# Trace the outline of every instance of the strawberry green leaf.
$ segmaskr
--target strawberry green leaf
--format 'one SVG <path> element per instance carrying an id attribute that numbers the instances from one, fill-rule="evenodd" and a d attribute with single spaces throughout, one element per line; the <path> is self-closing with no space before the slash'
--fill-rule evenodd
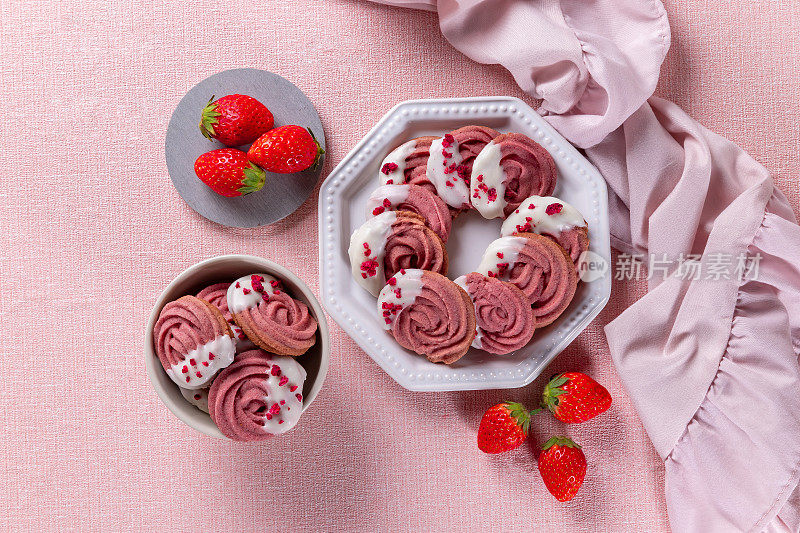
<path id="1" fill-rule="evenodd" d="M 580 449 L 582 447 L 565 436 L 553 436 L 542 446 L 542 450 L 547 450 L 555 445 L 568 447 Z"/>
<path id="2" fill-rule="evenodd" d="M 515 420 L 517 424 L 523 431 L 526 435 L 528 433 L 530 422 L 530 415 L 525 406 L 517 402 L 510 402 L 506 401 L 505 404 L 510 416 Z"/>
<path id="3" fill-rule="evenodd" d="M 237 189 L 243 195 L 258 191 L 264 186 L 265 180 L 265 171 L 252 163 L 250 163 L 243 169 L 244 177 L 242 182 L 242 186 Z"/>
<path id="4" fill-rule="evenodd" d="M 208 139 L 213 139 L 215 134 L 214 126 L 218 123 L 218 118 L 221 114 L 216 109 L 217 105 L 214 101 L 215 96 L 213 94 L 212 97 L 203 109 L 201 115 L 201 120 L 199 125 L 202 135 Z"/>
<path id="5" fill-rule="evenodd" d="M 542 400 L 541 405 L 548 408 L 554 415 L 559 402 L 557 397 L 567 392 L 560 388 L 568 382 L 568 378 L 567 378 L 561 374 L 555 376 L 544 388 L 542 395 Z"/>

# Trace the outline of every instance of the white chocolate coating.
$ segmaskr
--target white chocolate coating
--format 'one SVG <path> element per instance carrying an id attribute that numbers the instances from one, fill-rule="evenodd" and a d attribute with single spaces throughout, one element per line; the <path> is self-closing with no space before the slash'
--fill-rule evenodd
<path id="1" fill-rule="evenodd" d="M 235 344 L 236 348 L 236 354 L 240 353 L 258 348 L 244 333 L 242 329 L 235 323 L 229 322 L 229 325 L 234 335 Z"/>
<path id="2" fill-rule="evenodd" d="M 519 232 L 528 232 L 556 237 L 565 231 L 577 227 L 587 227 L 587 223 L 579 211 L 573 206 L 555 197 L 544 197 L 534 195 L 524 200 L 520 205 L 504 222 L 501 229 L 501 236 L 507 236 Z M 556 213 L 553 209 L 551 214 L 547 214 L 547 208 L 554 204 L 561 204 L 560 212 Z"/>
<path id="3" fill-rule="evenodd" d="M 363 225 L 355 230 L 351 236 L 348 254 L 350 259 L 352 275 L 356 282 L 376 297 L 386 282 L 384 268 L 384 262 L 385 246 L 388 238 L 391 233 L 392 224 L 396 221 L 397 216 L 394 211 L 388 211 L 367 220 Z M 373 262 L 373 268 L 366 268 L 365 261 Z"/>
<path id="4" fill-rule="evenodd" d="M 506 237 L 502 237 L 490 243 L 485 252 L 478 268 L 476 272 L 501 279 L 508 279 L 507 273 L 515 264 L 519 253 L 524 247 L 528 239 L 521 237 L 510 236 Z M 504 268 L 500 265 L 508 265 Z"/>
<path id="5" fill-rule="evenodd" d="M 482 349 L 482 344 L 483 332 L 481 328 L 476 324 L 476 334 L 471 346 L 478 349 Z M 461 287 L 467 294 L 471 297 L 466 281 L 466 275 L 462 275 L 454 280 L 453 279 L 454 283 Z"/>
<path id="6" fill-rule="evenodd" d="M 471 202 L 484 218 L 490 219 L 503 217 L 507 202 L 505 198 L 506 187 L 505 182 L 505 173 L 500 163 L 502 156 L 500 146 L 491 140 L 481 151 L 474 160 L 471 177 Z"/>
<path id="7" fill-rule="evenodd" d="M 387 155 L 381 163 L 378 174 L 379 180 L 382 185 L 393 184 L 397 185 L 405 183 L 405 172 L 407 165 L 406 159 L 416 149 L 416 140 L 411 140 L 400 145 Z M 382 171 L 387 163 L 393 163 L 398 166 L 395 170 L 385 173 Z"/>
<path id="8" fill-rule="evenodd" d="M 419 269 L 403 269 L 391 279 L 395 280 L 394 284 L 389 283 L 383 287 L 378 297 L 377 307 L 386 330 L 391 329 L 398 315 L 402 309 L 412 304 L 421 293 L 422 289 L 422 277 L 423 271 Z M 388 309 L 390 305 L 395 309 Z"/>
<path id="9" fill-rule="evenodd" d="M 184 360 L 175 364 L 170 368 L 166 370 L 167 375 L 180 387 L 185 389 L 194 390 L 206 387 L 218 372 L 232 363 L 235 355 L 235 344 L 234 339 L 226 334 L 217 337 L 211 341 L 188 352 Z"/>
<path id="10" fill-rule="evenodd" d="M 405 202 L 409 195 L 411 185 L 405 184 L 403 185 L 383 185 L 374 190 L 368 199 L 366 205 L 366 213 L 367 217 L 377 216 L 375 209 L 381 207 L 386 208 L 383 201 L 388 200 L 392 207 L 396 206 Z"/>
<path id="11" fill-rule="evenodd" d="M 461 178 L 459 174 L 455 169 L 461 164 L 463 159 L 459 150 L 458 143 L 453 139 L 449 147 L 444 148 L 444 136 L 432 141 L 426 168 L 426 175 L 428 179 L 435 187 L 438 195 L 450 206 L 458 209 L 468 207 L 470 203 L 469 196 L 469 187 Z"/>
<path id="12" fill-rule="evenodd" d="M 209 413 L 208 402 L 208 389 L 206 388 L 191 390 L 179 387 L 180 392 L 187 401 L 205 413 Z"/>
<path id="13" fill-rule="evenodd" d="M 271 406 L 270 416 L 263 419 L 264 432 L 275 435 L 285 433 L 294 427 L 299 420 L 303 410 L 302 399 L 303 385 L 307 375 L 305 370 L 293 357 L 271 355 L 271 373 L 267 379 L 266 388 L 270 393 L 265 399 Z M 279 371 L 274 370 L 277 365 Z"/>
<path id="14" fill-rule="evenodd" d="M 233 314 L 255 307 L 264 299 L 263 294 L 272 295 L 275 290 L 275 286 L 280 283 L 278 279 L 268 274 L 260 273 L 241 277 L 232 283 L 228 288 L 226 296 L 229 312 Z M 262 280 L 263 290 L 258 290 L 253 287 L 253 281 L 252 276 L 260 276 L 264 279 Z"/>

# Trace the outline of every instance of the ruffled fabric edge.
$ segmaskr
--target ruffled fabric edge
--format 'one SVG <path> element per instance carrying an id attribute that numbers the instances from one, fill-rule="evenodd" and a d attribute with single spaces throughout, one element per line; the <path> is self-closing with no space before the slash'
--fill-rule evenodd
<path id="1" fill-rule="evenodd" d="M 671 277 L 622 314 L 618 322 L 612 322 L 606 329 L 629 327 L 628 318 L 638 320 L 641 340 L 629 340 L 625 346 L 613 346 L 620 336 L 609 334 L 613 358 L 653 443 L 665 462 L 666 494 L 671 526 L 677 531 L 798 531 L 800 527 L 798 483 L 800 479 L 800 304 L 800 233 L 780 191 L 773 190 L 765 215 L 747 242 L 734 238 L 750 258 L 760 257 L 757 279 L 717 281 L 717 287 L 694 286 Z M 648 299 L 659 298 L 662 292 L 682 291 L 681 305 L 675 309 L 671 331 L 665 335 L 648 335 L 648 330 L 671 323 L 662 316 L 672 310 L 655 306 L 652 314 L 625 315 L 638 306 L 649 306 Z M 723 346 L 716 345 L 719 331 L 709 331 L 706 339 L 698 325 L 720 326 L 730 327 Z M 661 350 L 638 350 L 655 342 Z"/>
<path id="2" fill-rule="evenodd" d="M 665 460 L 668 504 L 672 523 L 691 525 L 693 530 L 715 531 L 722 524 L 745 531 L 760 531 L 766 528 L 797 531 L 800 523 L 792 507 L 781 515 L 784 506 L 795 491 L 800 480 L 800 374 L 798 336 L 800 329 L 800 235 L 797 225 L 768 211 L 747 251 L 749 257 L 760 257 L 758 276 L 742 283 L 737 292 L 728 342 L 708 391 L 677 443 Z M 675 483 L 681 490 L 668 490 Z"/>
<path id="3" fill-rule="evenodd" d="M 571 142 L 582 148 L 594 146 L 602 141 L 650 98 L 656 89 L 661 67 L 671 45 L 671 33 L 665 8 L 659 0 L 636 0 L 625 7 L 619 0 L 600 2 L 606 9 L 626 12 L 626 23 L 613 32 L 598 29 L 597 22 L 598 13 L 586 7 L 585 1 L 562 1 L 563 22 L 572 31 L 579 44 L 588 75 L 586 86 L 573 106 L 569 110 L 561 111 L 548 105 L 549 95 L 543 95 L 542 109 L 546 120 Z"/>
<path id="4" fill-rule="evenodd" d="M 781 515 L 784 506 L 795 491 L 800 480 L 800 374 L 798 336 L 800 329 L 800 235 L 797 225 L 768 211 L 747 251 L 749 258 L 759 257 L 757 278 L 744 281 L 738 288 L 728 342 L 706 394 L 678 441 L 665 460 L 668 505 L 672 527 L 684 525 L 695 531 L 716 531 L 723 525 L 745 531 L 760 531 L 766 529 L 797 531 L 800 526 L 797 515 L 791 508 Z M 671 485 L 679 486 L 681 490 L 670 490 Z"/>

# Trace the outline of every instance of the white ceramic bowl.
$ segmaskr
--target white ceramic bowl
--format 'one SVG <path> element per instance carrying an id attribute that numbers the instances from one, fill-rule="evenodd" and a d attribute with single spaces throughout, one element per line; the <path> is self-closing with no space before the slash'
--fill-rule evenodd
<path id="1" fill-rule="evenodd" d="M 182 296 L 189 294 L 193 295 L 206 286 L 220 281 L 231 281 L 244 275 L 261 272 L 273 275 L 284 282 L 284 286 L 291 295 L 305 303 L 318 323 L 317 342 L 309 351 L 297 358 L 308 374 L 303 388 L 303 411 L 312 403 L 322 386 L 328 370 L 330 349 L 328 326 L 322 308 L 310 289 L 301 279 L 284 267 L 266 259 L 245 255 L 226 255 L 207 259 L 188 268 L 171 281 L 158 298 L 151 313 L 145 334 L 145 359 L 148 376 L 158 395 L 164 403 L 180 420 L 203 434 L 221 438 L 225 438 L 208 414 L 201 411 L 184 399 L 177 386 L 166 374 L 154 350 L 153 328 L 164 305 Z"/>
<path id="2" fill-rule="evenodd" d="M 340 163 L 323 183 L 319 197 L 320 269 L 323 303 L 331 317 L 399 384 L 410 390 L 440 391 L 521 387 L 533 381 L 550 361 L 572 341 L 597 315 L 607 303 L 611 288 L 609 227 L 606 184 L 596 169 L 568 142 L 523 101 L 509 96 L 407 101 L 392 108 Z M 351 276 L 347 251 L 351 232 L 366 220 L 365 201 L 377 186 L 380 161 L 395 147 L 407 140 L 424 135 L 440 135 L 468 124 L 487 125 L 501 132 L 521 132 L 531 137 L 551 153 L 558 168 L 559 178 L 554 194 L 578 208 L 589 224 L 590 250 L 595 253 L 594 259 L 603 271 L 594 272 L 594 280 L 580 284 L 572 303 L 556 322 L 536 332 L 533 339 L 526 347 L 506 356 L 496 356 L 474 349 L 453 365 L 435 364 L 400 347 L 384 328 L 376 308 L 376 299 L 355 283 Z M 453 279 L 476 268 L 487 245 L 500 236 L 501 220 L 485 220 L 475 210 L 460 215 L 454 222 L 448 243 L 449 277 Z"/>

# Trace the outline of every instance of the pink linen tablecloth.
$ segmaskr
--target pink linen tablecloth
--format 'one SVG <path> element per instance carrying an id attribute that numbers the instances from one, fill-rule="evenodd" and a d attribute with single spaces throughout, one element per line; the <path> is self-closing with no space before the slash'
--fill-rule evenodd
<path id="1" fill-rule="evenodd" d="M 2 479 L 0 525 L 1 529 L 40 529 L 319 530 L 553 530 L 650 531 L 667 529 L 662 466 L 613 370 L 602 328 L 645 292 L 644 281 L 615 283 L 612 301 L 598 319 L 551 366 L 534 386 L 519 391 L 434 394 L 408 393 L 386 376 L 336 325 L 332 324 L 333 360 L 325 387 L 295 432 L 264 445 L 241 446 L 202 437 L 180 423 L 157 399 L 144 373 L 141 349 L 144 322 L 159 291 L 178 271 L 203 258 L 223 253 L 251 253 L 275 259 L 298 273 L 318 293 L 316 257 L 316 197 L 283 222 L 257 230 L 234 230 L 209 223 L 190 210 L 170 185 L 163 158 L 163 137 L 170 113 L 184 92 L 200 79 L 225 68 L 249 66 L 276 71 L 297 83 L 318 106 L 329 139 L 327 173 L 393 103 L 410 98 L 522 93 L 502 68 L 477 65 L 451 48 L 440 35 L 435 15 L 350 0 L 276 2 L 150 6 L 146 3 L 16 3 L 0 0 L 0 84 L 5 90 L 5 117 L 0 123 L 0 220 L 5 231 L 0 239 L 4 378 L 0 392 Z M 800 5 L 736 0 L 722 6 L 695 1 L 667 3 L 674 39 L 657 92 L 750 152 L 768 168 L 798 211 L 800 89 L 796 83 L 800 60 Z M 497 399 L 532 399 L 546 375 L 571 368 L 586 371 L 608 386 L 616 400 L 610 412 L 594 422 L 566 430 L 585 446 L 590 468 L 586 483 L 573 503 L 559 505 L 545 490 L 535 469 L 531 445 L 504 457 L 486 457 L 475 449 L 475 432 L 481 412 Z M 564 427 L 543 416 L 530 440 L 539 442 Z"/>

